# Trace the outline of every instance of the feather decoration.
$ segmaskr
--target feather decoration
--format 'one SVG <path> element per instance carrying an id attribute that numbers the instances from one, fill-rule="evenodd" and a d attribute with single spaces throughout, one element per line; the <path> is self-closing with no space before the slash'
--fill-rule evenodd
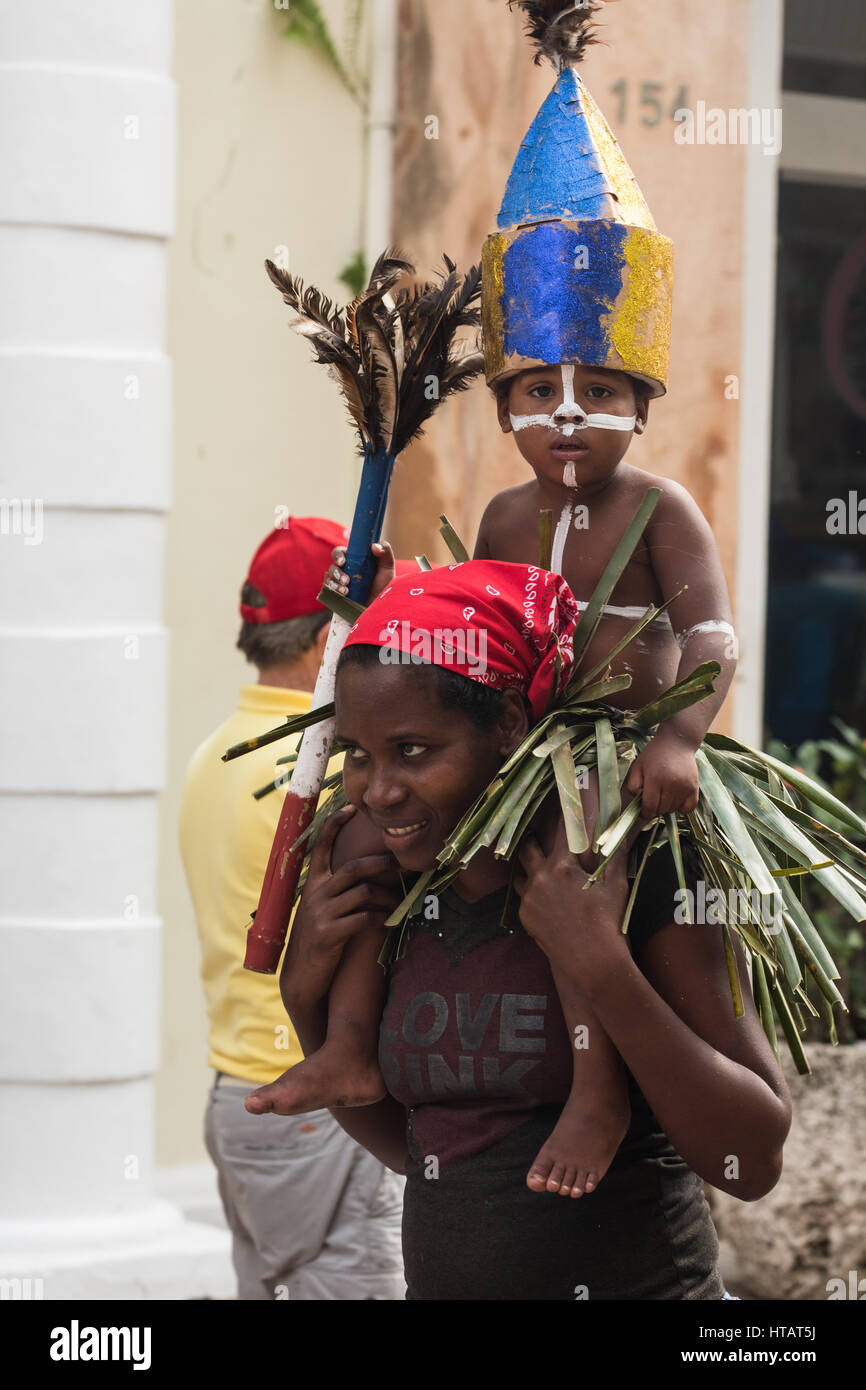
<path id="1" fill-rule="evenodd" d="M 525 12 L 527 19 L 525 31 L 536 49 L 534 61 L 537 65 L 546 57 L 556 68 L 581 63 L 588 45 L 598 42 L 593 17 L 602 7 L 602 0 L 585 0 L 585 3 L 570 6 L 562 0 L 508 0 L 510 10 L 516 5 Z"/>
<path id="2" fill-rule="evenodd" d="M 444 254 L 444 270 L 435 281 L 397 288 L 400 281 L 416 275 L 415 267 L 395 248 L 389 248 L 376 260 L 366 289 L 342 310 L 323 294 L 267 260 L 266 270 L 288 306 L 298 315 L 289 325 L 311 343 L 317 361 L 325 366 L 340 389 L 351 420 L 360 435 L 360 452 L 370 449 L 395 457 L 417 436 L 444 397 L 466 389 L 483 370 L 483 358 L 474 345 L 457 337 L 460 329 L 480 330 L 481 269 L 476 265 L 463 277 L 454 262 Z"/>
<path id="3" fill-rule="evenodd" d="M 397 418 L 399 385 L 397 367 L 391 340 L 375 312 L 375 299 L 369 295 L 358 305 L 355 320 L 361 354 L 362 369 L 372 383 L 380 429 L 380 443 L 387 453 L 392 453 L 392 437 Z"/>
<path id="4" fill-rule="evenodd" d="M 367 442 L 366 425 L 370 402 L 368 397 L 363 394 L 359 382 L 353 373 L 341 371 L 332 363 L 328 368 L 328 374 L 337 384 L 352 421 L 365 443 Z"/>
<path id="5" fill-rule="evenodd" d="M 395 284 L 399 279 L 416 273 L 414 265 L 403 256 L 397 248 L 388 248 L 379 256 L 370 275 L 367 293 L 389 288 L 391 284 Z"/>
<path id="6" fill-rule="evenodd" d="M 307 289 L 301 279 L 294 277 L 268 260 L 266 266 L 270 278 L 281 292 L 285 303 L 295 310 L 303 319 L 313 321 L 340 337 L 344 335 L 344 322 L 341 314 L 330 300 L 314 287 Z"/>
<path id="7" fill-rule="evenodd" d="M 393 347 L 398 373 L 402 374 L 405 360 L 404 341 L 402 323 L 398 315 L 393 317 Z M 389 294 L 383 294 L 382 299 L 382 304 L 386 311 L 388 316 L 392 315 L 395 305 L 394 298 Z"/>
<path id="8" fill-rule="evenodd" d="M 446 275 L 440 285 L 412 291 L 397 297 L 396 312 L 401 315 L 406 339 L 406 364 L 401 383 L 396 453 L 406 447 L 420 432 L 435 408 L 445 397 L 467 388 L 483 368 L 482 357 L 469 342 L 459 346 L 453 342 L 458 327 L 478 328 L 479 320 L 476 305 L 480 293 L 481 267 L 473 267 L 461 282 L 454 263 L 445 255 Z"/>

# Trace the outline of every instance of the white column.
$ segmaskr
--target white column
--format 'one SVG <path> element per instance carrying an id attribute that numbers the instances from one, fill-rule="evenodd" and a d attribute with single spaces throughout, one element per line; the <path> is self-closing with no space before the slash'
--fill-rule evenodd
<path id="1" fill-rule="evenodd" d="M 739 641 L 739 663 L 734 685 L 734 734 L 754 747 L 762 744 L 771 466 L 776 282 L 777 208 L 780 159 L 768 156 L 759 144 L 745 146 L 746 176 L 745 180 L 742 342 L 740 377 L 740 448 L 736 625 Z M 784 0 L 749 0 L 747 107 L 774 110 L 780 107 L 784 25 Z"/>
<path id="2" fill-rule="evenodd" d="M 185 1297 L 226 1292 L 226 1234 L 190 1223 L 152 1191 L 152 1076 L 157 1065 L 160 924 L 155 897 L 157 796 L 164 775 L 166 635 L 161 625 L 163 533 L 171 471 L 171 373 L 164 351 L 165 241 L 173 227 L 175 96 L 170 74 L 173 0 L 128 5 L 112 0 L 0 0 L 0 1135 L 0 1276 L 33 1281 L 45 1298 Z"/>

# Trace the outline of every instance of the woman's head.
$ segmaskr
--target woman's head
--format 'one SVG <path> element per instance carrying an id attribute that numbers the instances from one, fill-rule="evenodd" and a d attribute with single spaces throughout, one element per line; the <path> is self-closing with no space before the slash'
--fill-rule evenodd
<path id="1" fill-rule="evenodd" d="M 536 567 L 475 560 L 394 581 L 353 626 L 340 660 L 336 689 L 337 737 L 345 751 L 344 784 L 348 800 L 365 811 L 384 834 L 387 845 L 405 869 L 429 869 L 455 825 L 568 679 L 578 607 L 563 578 Z"/>
<path id="2" fill-rule="evenodd" d="M 431 868 L 447 837 L 526 732 L 530 722 L 524 699 L 516 690 L 495 691 L 452 671 L 428 664 L 382 664 L 380 647 L 360 645 L 347 648 L 340 660 L 336 697 L 338 746 L 344 751 L 343 782 L 348 801 L 365 812 L 382 832 L 385 844 L 406 870 Z"/>

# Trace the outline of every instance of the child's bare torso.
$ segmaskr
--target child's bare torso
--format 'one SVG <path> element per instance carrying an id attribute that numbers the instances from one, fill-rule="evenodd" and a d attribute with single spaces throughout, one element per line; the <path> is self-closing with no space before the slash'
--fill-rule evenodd
<path id="1" fill-rule="evenodd" d="M 590 598 L 626 528 L 650 487 L 665 487 L 665 481 L 624 463 L 604 489 L 585 499 L 575 490 L 562 503 L 570 508 L 562 525 L 567 525 L 561 563 L 551 566 L 563 574 L 577 600 L 584 605 Z M 650 604 L 665 601 L 653 567 L 653 549 L 667 539 L 649 526 L 615 588 L 581 665 L 586 671 L 599 663 L 622 636 L 630 629 Z M 476 555 L 523 564 L 537 562 L 539 554 L 539 511 L 546 506 L 536 480 L 500 492 L 488 509 L 479 535 Z M 609 700 L 620 708 L 638 708 L 675 682 L 681 653 L 666 613 L 639 636 L 611 664 L 612 673 L 632 676 L 632 685 Z M 686 536 L 670 534 L 670 543 L 683 545 L 683 585 L 688 583 L 689 560 Z M 563 507 L 552 515 L 555 530 L 562 519 Z"/>

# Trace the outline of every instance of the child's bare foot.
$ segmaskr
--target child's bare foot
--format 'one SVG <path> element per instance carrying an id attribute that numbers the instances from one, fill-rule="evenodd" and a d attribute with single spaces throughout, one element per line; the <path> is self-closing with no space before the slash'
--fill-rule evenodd
<path id="1" fill-rule="evenodd" d="M 348 1058 L 325 1045 L 307 1059 L 288 1070 L 274 1082 L 259 1088 L 246 1097 L 245 1106 L 249 1113 L 291 1115 L 319 1109 L 339 1106 L 352 1107 L 372 1104 L 384 1098 L 385 1088 L 381 1073 L 374 1061 L 362 1062 L 356 1055 Z"/>
<path id="2" fill-rule="evenodd" d="M 609 1095 L 595 1097 L 591 1108 L 582 1105 L 580 1095 L 570 1097 L 552 1133 L 537 1155 L 527 1177 L 527 1185 L 533 1192 L 546 1192 L 575 1197 L 592 1192 L 604 1176 L 629 1127 L 630 1107 L 626 1095 Z"/>

